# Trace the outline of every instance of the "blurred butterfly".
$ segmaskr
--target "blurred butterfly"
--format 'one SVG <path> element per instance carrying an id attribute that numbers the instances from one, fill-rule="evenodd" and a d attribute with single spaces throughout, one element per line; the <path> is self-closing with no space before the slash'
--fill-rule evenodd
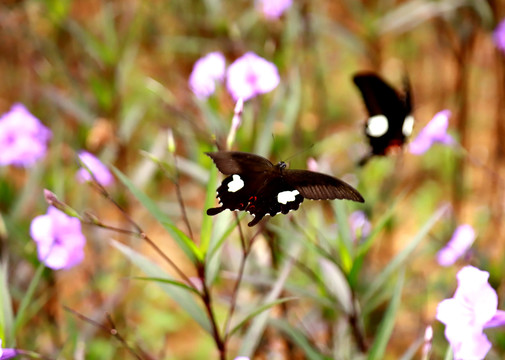
<path id="1" fill-rule="evenodd" d="M 206 153 L 211 158 L 222 173 L 229 176 L 224 179 L 216 191 L 221 207 L 207 209 L 207 214 L 213 216 L 226 209 L 244 211 L 248 212 L 255 217 L 247 226 L 254 226 L 266 215 L 274 216 L 279 212 L 286 214 L 292 210 L 297 210 L 305 198 L 317 200 L 330 199 L 346 199 L 361 202 L 365 201 L 358 191 L 346 183 L 329 175 L 305 170 L 288 170 L 286 162 L 280 162 L 275 165 L 265 158 L 254 154 L 234 151 L 219 151 Z"/>
<path id="2" fill-rule="evenodd" d="M 369 140 L 371 148 L 371 153 L 366 156 L 360 161 L 360 165 L 364 165 L 373 155 L 386 155 L 389 150 L 396 147 L 402 147 L 406 140 L 412 133 L 414 122 L 414 118 L 412 115 L 412 97 L 410 83 L 407 77 L 404 77 L 404 90 L 403 95 L 399 93 L 376 74 L 371 72 L 364 72 L 354 75 L 353 80 L 356 86 L 359 88 L 369 115 L 365 127 L 365 133 Z"/>

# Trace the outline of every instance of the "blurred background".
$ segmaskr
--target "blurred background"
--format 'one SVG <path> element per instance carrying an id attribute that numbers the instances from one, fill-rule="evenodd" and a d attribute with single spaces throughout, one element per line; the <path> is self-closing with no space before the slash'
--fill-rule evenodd
<path id="1" fill-rule="evenodd" d="M 367 200 L 364 205 L 345 203 L 347 213 L 360 209 L 379 230 L 365 259 L 357 293 L 406 246 L 441 205 L 450 206 L 405 265 L 405 284 L 392 335 L 387 344 L 385 359 L 398 359 L 423 336 L 426 325 L 433 324 L 435 335 L 432 359 L 443 358 L 447 346 L 442 325 L 434 320 L 437 303 L 455 292 L 457 267 L 442 268 L 434 258 L 459 224 L 471 224 L 477 232 L 477 242 L 464 260 L 490 272 L 490 283 L 497 291 L 502 309 L 505 297 L 502 277 L 505 258 L 504 221 L 505 56 L 493 40 L 493 31 L 505 16 L 505 2 L 470 0 L 355 1 L 297 0 L 278 18 L 267 18 L 254 1 L 191 0 L 151 1 L 6 0 L 0 6 L 0 113 L 6 113 L 14 103 L 21 102 L 54 133 L 45 159 L 32 169 L 0 167 L 1 252 L 8 261 L 8 286 L 15 314 L 38 264 L 36 248 L 28 232 L 30 220 L 46 211 L 42 190 L 48 188 L 78 211 L 89 211 L 106 223 L 125 227 L 121 214 L 89 186 L 75 182 L 76 152 L 85 149 L 121 171 L 154 200 L 179 228 L 185 230 L 173 180 L 174 168 L 166 149 L 168 128 L 173 131 L 180 174 L 180 188 L 194 233 L 199 234 L 211 162 L 203 153 L 226 141 L 235 104 L 223 83 L 208 99 L 197 99 L 187 83 L 195 61 L 212 51 L 221 51 L 228 65 L 249 50 L 277 65 L 281 81 L 276 89 L 247 101 L 233 149 L 261 154 L 276 162 L 303 151 L 289 160 L 292 168 L 307 168 L 307 157 L 316 158 L 321 169 L 355 185 Z M 64 310 L 62 304 L 95 319 L 111 313 L 122 334 L 153 358 L 174 359 L 218 358 L 213 340 L 153 282 L 132 279 L 142 273 L 109 244 L 110 237 L 125 242 L 166 267 L 162 260 L 138 240 L 85 225 L 87 241 L 85 263 L 67 271 L 44 271 L 24 321 L 15 333 L 16 345 L 55 358 L 113 359 L 125 356 L 125 349 L 111 337 Z M 352 82 L 354 72 L 372 69 L 400 90 L 402 76 L 407 73 L 412 84 L 415 114 L 414 138 L 439 110 L 450 109 L 449 132 L 461 146 L 451 147 L 436 145 L 421 157 L 405 152 L 373 159 L 361 169 L 355 165 L 369 149 L 363 130 L 367 114 L 359 92 Z M 278 277 L 276 260 L 290 245 L 280 229 L 301 235 L 291 223 L 327 230 L 328 237 L 336 236 L 331 204 L 306 201 L 299 211 L 271 219 L 249 258 L 238 303 L 254 303 L 265 290 L 250 277 L 270 279 Z M 339 332 L 339 312 L 303 297 L 299 302 L 274 309 L 270 316 L 295 323 L 303 316 L 313 328 L 303 329 L 315 343 L 329 345 Z M 110 193 L 190 277 L 196 271 L 179 248 L 123 185 L 117 184 Z M 303 347 L 278 325 L 269 324 L 256 349 L 254 359 L 311 358 Z M 227 307 L 241 246 L 236 231 L 226 239 L 220 258 L 220 274 L 213 285 L 219 315 Z M 364 323 L 365 338 L 372 341 L 390 300 L 378 296 Z M 505 335 L 493 330 L 491 359 L 505 356 Z M 301 271 L 290 273 L 290 282 L 301 288 L 312 285 Z M 241 341 L 240 332 L 231 339 L 229 358 L 237 356 Z M 317 261 L 309 251 L 299 260 L 318 269 Z M 163 171 L 152 158 L 168 162 L 168 171 Z M 359 357 L 340 353 L 342 359 Z M 255 230 L 244 229 L 250 238 Z M 322 289 L 315 292 L 328 299 Z"/>

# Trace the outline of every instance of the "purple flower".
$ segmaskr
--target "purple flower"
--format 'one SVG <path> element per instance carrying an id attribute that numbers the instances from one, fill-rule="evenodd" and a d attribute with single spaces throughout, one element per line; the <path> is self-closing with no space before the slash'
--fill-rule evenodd
<path id="1" fill-rule="evenodd" d="M 501 50 L 503 52 L 505 52 L 505 19 L 500 22 L 496 28 L 493 33 L 493 40 L 497 48 Z"/>
<path id="2" fill-rule="evenodd" d="M 84 164 L 93 174 L 95 178 L 100 185 L 105 186 L 111 185 L 115 181 L 111 173 L 105 165 L 97 158 L 93 155 L 85 151 L 81 151 L 78 155 L 80 159 Z M 82 183 L 85 182 L 92 181 L 92 177 L 86 168 L 81 167 L 78 171 L 76 175 L 78 181 Z"/>
<path id="3" fill-rule="evenodd" d="M 227 71 L 227 88 L 235 101 L 241 98 L 246 101 L 254 97 L 259 94 L 267 93 L 274 89 L 279 84 L 280 78 L 276 66 L 272 63 L 251 52 L 248 52 L 231 64 Z"/>
<path id="4" fill-rule="evenodd" d="M 21 104 L 18 103 L 13 105 L 9 111 L 0 117 L 0 166 L 11 165 L 27 167 L 31 167 L 41 158 L 45 155 L 47 148 L 47 143 L 51 136 L 51 131 L 47 128 Z"/>
<path id="5" fill-rule="evenodd" d="M 446 325 L 445 335 L 452 348 L 455 359 L 483 359 L 492 346 L 483 331 L 484 328 L 505 325 L 505 312 L 497 310 L 498 300 L 496 292 L 488 283 L 489 273 L 467 265 L 457 273 L 458 287 L 453 298 L 443 300 L 438 306 L 436 318 Z"/>
<path id="6" fill-rule="evenodd" d="M 249 357 L 243 356 L 238 356 L 240 357 L 237 357 L 233 360 L 249 360 Z"/>
<path id="7" fill-rule="evenodd" d="M 4 360 L 12 358 L 16 356 L 18 352 L 17 351 L 16 349 L 8 348 L 2 348 L 2 339 L 0 339 L 0 360 Z"/>
<path id="8" fill-rule="evenodd" d="M 275 19 L 280 17 L 286 9 L 287 10 L 292 4 L 292 0 L 259 0 L 257 3 L 260 9 L 264 15 L 267 19 Z"/>
<path id="9" fill-rule="evenodd" d="M 409 149 L 412 154 L 419 155 L 424 153 L 435 143 L 441 143 L 447 145 L 452 145 L 455 141 L 447 132 L 449 118 L 452 113 L 448 110 L 444 110 L 437 113 L 433 118 L 410 144 Z"/>
<path id="10" fill-rule="evenodd" d="M 440 250 L 437 254 L 437 259 L 438 263 L 442 266 L 449 266 L 455 263 L 457 259 L 464 255 L 465 253 L 475 240 L 475 232 L 473 228 L 468 224 L 464 224 L 457 227 L 452 236 L 450 240 L 445 247 Z"/>
<path id="11" fill-rule="evenodd" d="M 46 215 L 41 215 L 34 218 L 31 223 L 30 229 L 30 233 L 37 246 L 38 256 L 39 260 L 48 267 L 55 270 L 62 269 L 68 269 L 80 263 L 84 257 L 84 248 L 86 240 L 81 231 L 81 225 L 79 219 L 67 215 L 54 207 L 50 206 Z"/>
<path id="12" fill-rule="evenodd" d="M 349 220 L 351 232 L 351 236 L 353 237 L 353 242 L 357 239 L 361 240 L 369 235 L 371 231 L 371 225 L 366 215 L 363 211 L 355 211 L 349 215 Z"/>
<path id="13" fill-rule="evenodd" d="M 222 82 L 225 74 L 225 57 L 219 52 L 212 52 L 196 61 L 189 79 L 189 85 L 194 94 L 201 99 L 206 98 L 215 92 L 215 82 L 217 81 Z"/>

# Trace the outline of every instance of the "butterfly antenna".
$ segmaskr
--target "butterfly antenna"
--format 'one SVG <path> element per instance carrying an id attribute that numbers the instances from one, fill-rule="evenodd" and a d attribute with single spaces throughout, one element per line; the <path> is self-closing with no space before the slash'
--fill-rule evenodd
<path id="1" fill-rule="evenodd" d="M 307 148 L 299 151 L 288 157 L 285 161 L 286 162 L 287 162 L 291 159 L 305 152 L 307 152 L 312 149 L 315 145 L 314 143 Z"/>

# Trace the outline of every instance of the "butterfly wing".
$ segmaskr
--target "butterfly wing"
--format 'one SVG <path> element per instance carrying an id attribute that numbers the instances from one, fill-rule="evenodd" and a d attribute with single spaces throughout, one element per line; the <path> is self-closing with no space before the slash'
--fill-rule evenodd
<path id="1" fill-rule="evenodd" d="M 272 217 L 279 213 L 287 214 L 289 211 L 298 209 L 304 198 L 296 188 L 290 184 L 278 173 L 277 176 L 269 178 L 268 182 L 261 188 L 259 190 L 246 210 L 254 216 L 254 219 L 247 225 L 253 226 L 259 222 L 265 215 L 269 215 Z"/>
<path id="2" fill-rule="evenodd" d="M 412 98 L 410 88 L 410 84 L 406 76 L 404 80 L 405 88 L 405 92 L 404 97 L 400 94 L 375 73 L 366 72 L 356 74 L 353 78 L 354 82 L 359 89 L 370 117 L 367 121 L 365 128 L 365 133 L 369 139 L 373 155 L 385 155 L 387 149 L 392 146 L 402 146 L 406 138 L 412 131 L 413 119 L 410 115 L 412 108 Z"/>
<path id="3" fill-rule="evenodd" d="M 287 184 L 279 174 L 273 172 L 268 175 L 258 173 L 254 175 L 234 174 L 225 178 L 217 190 L 217 196 L 221 206 L 216 208 L 211 208 L 207 210 L 207 215 L 215 215 L 226 209 L 232 210 L 245 211 L 249 212 L 255 218 L 247 225 L 254 226 L 266 215 L 274 216 L 281 211 L 284 215 L 291 210 L 297 210 L 303 199 L 298 190 Z"/>
<path id="4" fill-rule="evenodd" d="M 220 172 L 226 175 L 241 174 L 247 173 L 248 174 L 265 172 L 273 170 L 274 166 L 268 159 L 257 155 L 248 153 L 235 151 L 220 151 L 216 152 L 207 152 L 206 154 L 213 160 Z"/>
<path id="5" fill-rule="evenodd" d="M 362 196 L 358 191 L 348 184 L 338 179 L 328 175 L 320 173 L 304 170 L 284 170 L 284 175 L 286 182 L 298 191 L 304 198 L 316 200 L 345 199 L 360 202 L 365 202 Z"/>

